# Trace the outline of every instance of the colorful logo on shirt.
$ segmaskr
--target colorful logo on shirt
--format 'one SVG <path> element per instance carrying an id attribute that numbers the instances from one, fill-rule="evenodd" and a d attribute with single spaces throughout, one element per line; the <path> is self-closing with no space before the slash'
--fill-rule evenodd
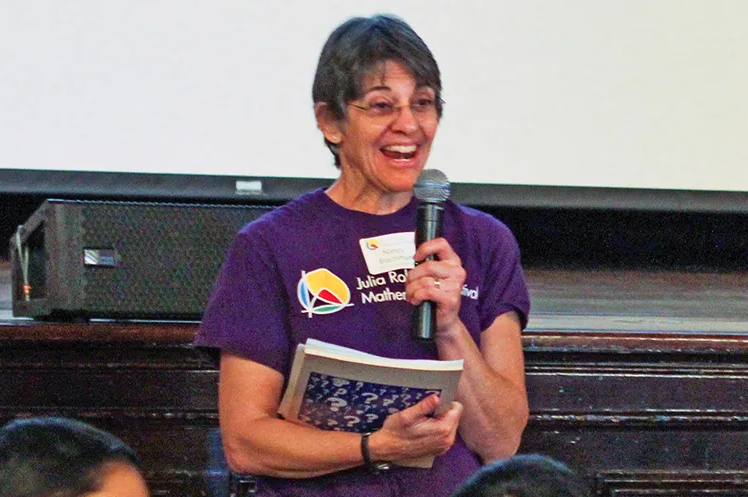
<path id="1" fill-rule="evenodd" d="M 329 314 L 337 312 L 354 304 L 350 304 L 351 293 L 344 281 L 325 268 L 321 268 L 308 272 L 303 272 L 297 286 L 297 294 L 299 301 L 310 318 L 315 314 Z"/>

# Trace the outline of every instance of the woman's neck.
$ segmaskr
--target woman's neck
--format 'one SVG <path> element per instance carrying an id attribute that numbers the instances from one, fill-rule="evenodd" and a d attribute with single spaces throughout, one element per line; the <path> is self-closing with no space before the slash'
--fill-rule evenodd
<path id="1" fill-rule="evenodd" d="M 411 201 L 412 195 L 412 191 L 402 192 L 383 192 L 360 188 L 352 187 L 338 179 L 326 190 L 326 194 L 336 203 L 348 209 L 373 214 L 381 215 L 390 214 L 398 211 L 407 205 Z"/>

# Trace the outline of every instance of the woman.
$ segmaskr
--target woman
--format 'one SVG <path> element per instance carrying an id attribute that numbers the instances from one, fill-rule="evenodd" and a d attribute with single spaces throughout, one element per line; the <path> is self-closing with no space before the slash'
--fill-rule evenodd
<path id="1" fill-rule="evenodd" d="M 306 194 L 246 226 L 233 242 L 196 339 L 196 345 L 220 349 L 219 415 L 226 457 L 233 471 L 260 475 L 259 495 L 446 495 L 484 462 L 508 456 L 516 452 L 528 415 L 520 334 L 530 308 L 516 242 L 507 228 L 492 217 L 449 201 L 445 203 L 444 236 L 413 248 L 417 203 L 413 196 L 414 183 L 424 169 L 442 112 L 440 72 L 427 46 L 404 21 L 383 15 L 346 21 L 331 34 L 321 53 L 312 90 L 317 123 L 341 173 L 330 188 Z M 439 399 L 433 396 L 387 419 L 382 428 L 365 439 L 354 433 L 325 431 L 284 421 L 276 415 L 296 345 L 313 338 L 393 358 L 465 359 L 456 402 L 445 414 L 433 418 Z M 297 293 L 311 273 L 335 282 L 345 298 L 333 312 L 308 306 Z M 437 305 L 437 327 L 434 346 L 423 345 L 410 339 L 410 317 L 414 306 L 427 299 Z M 393 265 L 366 252 L 366 241 L 374 239 L 384 246 L 410 243 L 416 262 L 436 257 L 413 268 L 413 261 Z M 368 442 L 369 461 L 393 461 L 438 455 L 429 470 L 397 467 L 380 474 L 365 464 L 362 444 Z"/>

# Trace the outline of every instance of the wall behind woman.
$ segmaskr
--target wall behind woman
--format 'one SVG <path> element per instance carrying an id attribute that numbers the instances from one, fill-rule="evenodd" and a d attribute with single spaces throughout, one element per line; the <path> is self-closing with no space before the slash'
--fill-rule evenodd
<path id="1" fill-rule="evenodd" d="M 429 165 L 445 172 L 452 182 L 522 185 L 560 185 L 748 191 L 748 118 L 748 56 L 748 2 L 737 0 L 634 0 L 622 2 L 531 0 L 526 2 L 469 0 L 381 0 L 374 7 L 366 0 L 287 0 L 281 3 L 226 0 L 216 4 L 192 0 L 164 0 L 154 3 L 125 0 L 64 2 L 29 0 L 0 5 L 0 46 L 14 48 L 0 51 L 0 178 L 4 169 L 69 170 L 330 178 L 336 175 L 315 125 L 309 93 L 318 52 L 330 30 L 349 15 L 369 15 L 374 9 L 402 16 L 424 37 L 442 68 L 446 109 Z"/>

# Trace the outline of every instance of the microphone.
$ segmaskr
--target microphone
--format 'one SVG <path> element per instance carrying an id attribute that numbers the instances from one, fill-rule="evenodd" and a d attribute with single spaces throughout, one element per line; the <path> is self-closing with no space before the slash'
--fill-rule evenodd
<path id="1" fill-rule="evenodd" d="M 416 247 L 425 242 L 442 236 L 443 214 L 444 210 L 443 204 L 450 196 L 450 184 L 443 172 L 435 169 L 425 169 L 419 176 L 415 184 L 414 190 L 416 198 L 420 201 L 417 214 L 416 237 Z M 424 301 L 414 309 L 411 326 L 411 338 L 416 341 L 423 342 L 429 342 L 433 340 L 436 329 L 436 305 L 431 301 Z M 434 256 L 428 256 L 425 260 L 434 260 Z"/>

